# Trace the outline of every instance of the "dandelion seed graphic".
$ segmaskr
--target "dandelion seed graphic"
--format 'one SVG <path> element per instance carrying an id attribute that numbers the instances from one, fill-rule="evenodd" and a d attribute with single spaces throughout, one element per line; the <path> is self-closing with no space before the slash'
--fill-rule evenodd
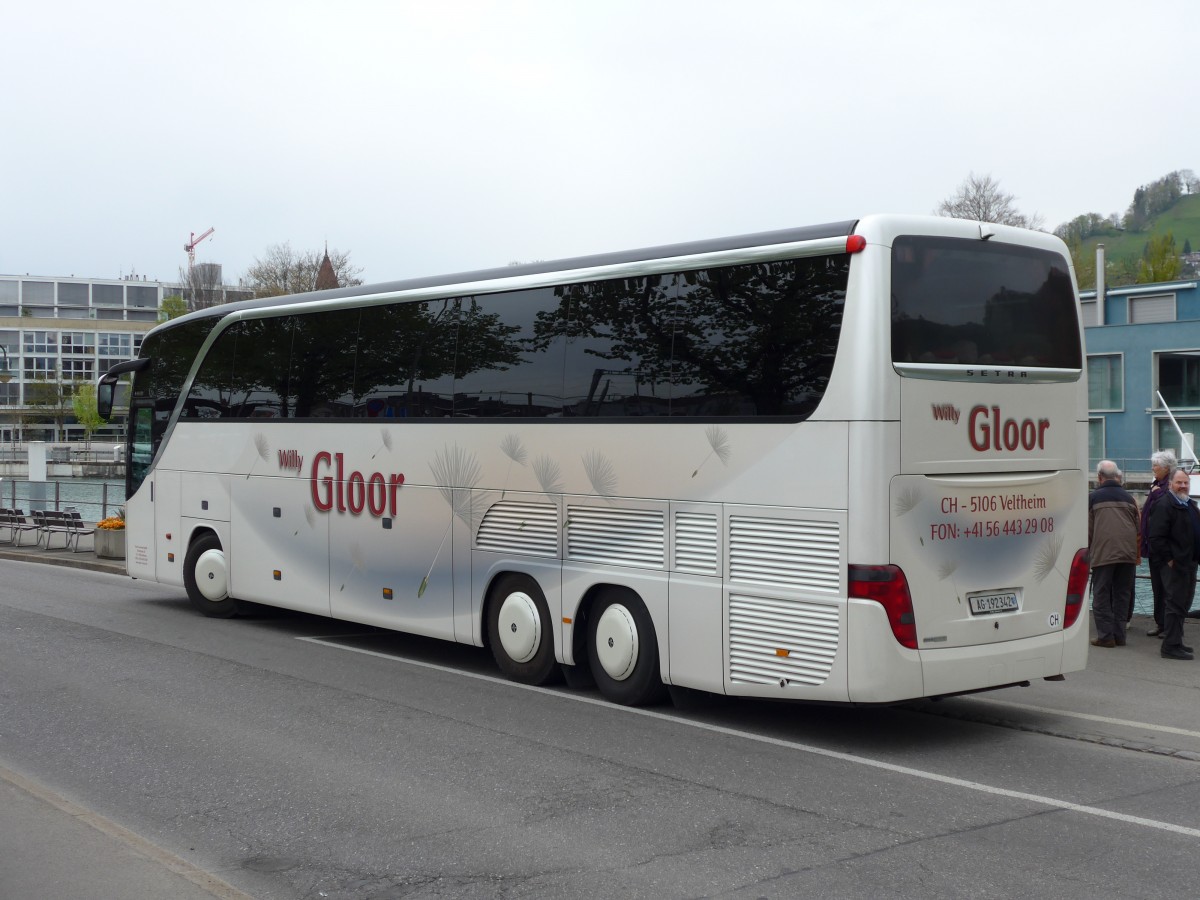
<path id="1" fill-rule="evenodd" d="M 561 471 L 559 465 L 547 455 L 540 455 L 534 459 L 532 466 L 534 473 L 543 492 L 550 494 L 561 493 L 563 489 L 561 481 Z"/>
<path id="2" fill-rule="evenodd" d="M 314 528 L 315 520 L 315 513 L 310 507 L 303 507 L 303 513 L 304 517 L 310 529 Z M 294 530 L 294 536 L 297 536 L 299 532 L 299 528 Z"/>
<path id="3" fill-rule="evenodd" d="M 693 472 L 690 477 L 694 478 L 712 456 L 716 455 L 723 465 L 727 465 L 731 455 L 731 448 L 729 444 L 728 436 L 724 429 L 719 426 L 711 426 L 706 429 L 706 437 L 711 450 L 701 463 Z"/>
<path id="4" fill-rule="evenodd" d="M 508 434 L 502 440 L 500 446 L 502 451 L 510 460 L 500 498 L 503 499 L 506 491 L 508 478 L 511 473 L 512 463 L 516 463 L 523 467 L 527 465 L 527 453 L 518 436 L 513 434 Z"/>
<path id="5" fill-rule="evenodd" d="M 615 495 L 617 486 L 617 476 L 610 461 L 601 453 L 597 451 L 588 451 L 583 458 L 583 464 L 589 480 L 596 494 L 603 497 L 610 497 Z"/>
<path id="6" fill-rule="evenodd" d="M 373 460 L 381 450 L 386 448 L 390 452 L 393 447 L 393 442 L 391 432 L 385 428 L 381 430 L 381 435 L 382 445 L 374 452 L 370 458 Z"/>
<path id="7" fill-rule="evenodd" d="M 895 498 L 894 509 L 897 517 L 901 517 L 916 508 L 920 501 L 920 492 L 918 488 L 908 487 Z"/>
<path id="8" fill-rule="evenodd" d="M 365 558 L 358 543 L 354 543 L 351 547 L 351 567 L 340 587 L 339 592 L 344 591 L 347 582 L 353 574 L 357 573 L 361 574 L 365 570 L 366 564 Z"/>
<path id="9" fill-rule="evenodd" d="M 474 454 L 464 450 L 456 444 L 444 448 L 436 454 L 430 468 L 441 495 L 451 509 L 451 515 L 429 569 L 420 584 L 417 594 L 418 598 L 424 594 L 443 547 L 456 517 L 463 521 L 474 535 L 477 517 L 476 498 L 473 489 L 480 475 L 480 466 Z"/>
<path id="10" fill-rule="evenodd" d="M 1039 548 L 1035 557 L 1034 570 L 1035 577 L 1039 582 L 1044 580 L 1055 568 L 1062 548 L 1063 536 L 1059 534 L 1051 537 Z"/>
<path id="11" fill-rule="evenodd" d="M 269 444 L 265 435 L 261 433 L 257 433 L 254 438 L 254 443 L 258 457 L 265 461 L 269 459 Z M 251 466 L 246 475 L 247 480 L 250 476 L 254 467 L 258 460 L 252 460 Z"/>
<path id="12" fill-rule="evenodd" d="M 955 561 L 944 563 L 944 564 L 938 568 L 937 572 L 939 580 L 944 580 L 950 577 L 956 572 L 958 565 Z"/>

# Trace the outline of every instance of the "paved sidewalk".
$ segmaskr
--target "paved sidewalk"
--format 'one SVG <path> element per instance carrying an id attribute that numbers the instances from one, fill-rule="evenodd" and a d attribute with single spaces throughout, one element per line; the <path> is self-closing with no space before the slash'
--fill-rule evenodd
<path id="1" fill-rule="evenodd" d="M 106 572 L 113 574 L 126 575 L 125 560 L 101 559 L 85 544 L 85 549 L 76 552 L 69 549 L 56 548 L 47 550 L 37 546 L 28 545 L 17 547 L 10 542 L 0 544 L 0 559 L 8 559 Z"/>

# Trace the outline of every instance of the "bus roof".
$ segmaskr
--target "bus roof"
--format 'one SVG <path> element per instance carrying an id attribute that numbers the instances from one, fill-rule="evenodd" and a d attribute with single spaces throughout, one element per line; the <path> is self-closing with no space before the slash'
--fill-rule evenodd
<path id="1" fill-rule="evenodd" d="M 202 318 L 222 317 L 238 311 L 278 307 L 320 300 L 332 300 L 499 279 L 507 279 L 560 271 L 634 263 L 641 261 L 847 236 L 853 233 L 858 219 L 840 222 L 673 244 L 480 270 L 424 277 L 288 295 L 282 295 L 223 304 L 187 314 L 156 327 L 154 331 Z"/>

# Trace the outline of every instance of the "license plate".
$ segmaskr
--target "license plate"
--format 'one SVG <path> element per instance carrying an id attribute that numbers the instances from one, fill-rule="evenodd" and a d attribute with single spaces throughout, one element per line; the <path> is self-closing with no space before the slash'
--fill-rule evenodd
<path id="1" fill-rule="evenodd" d="M 1018 611 L 1018 600 L 1016 591 L 1004 591 L 967 595 L 972 615 L 989 614 L 1014 611 Z"/>

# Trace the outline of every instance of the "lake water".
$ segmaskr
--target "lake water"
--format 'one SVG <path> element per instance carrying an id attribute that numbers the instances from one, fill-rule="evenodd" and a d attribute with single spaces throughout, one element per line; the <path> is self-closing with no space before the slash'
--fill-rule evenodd
<path id="1" fill-rule="evenodd" d="M 71 478 L 55 479 L 40 483 L 5 478 L 0 478 L 0 507 L 22 509 L 27 513 L 35 509 L 76 509 L 85 521 L 96 521 L 116 513 L 125 501 L 123 479 L 81 479 Z"/>

